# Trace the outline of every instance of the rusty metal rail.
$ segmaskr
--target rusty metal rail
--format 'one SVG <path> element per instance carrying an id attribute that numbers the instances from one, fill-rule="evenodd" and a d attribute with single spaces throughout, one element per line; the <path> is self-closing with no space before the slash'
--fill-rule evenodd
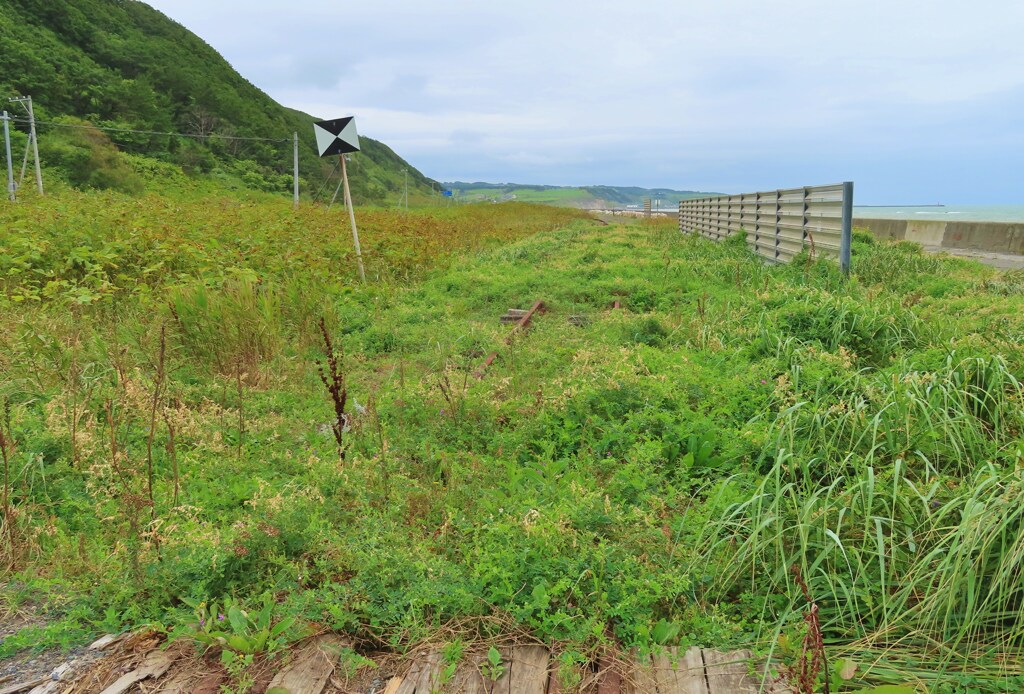
<path id="1" fill-rule="evenodd" d="M 543 300 L 538 300 L 533 306 L 520 317 L 504 341 L 505 345 L 510 345 L 512 341 L 518 332 L 526 328 L 535 314 L 539 312 L 543 312 L 546 308 Z M 474 374 L 477 379 L 482 379 L 484 376 L 488 367 L 495 361 L 498 356 L 498 351 L 490 353 Z"/>

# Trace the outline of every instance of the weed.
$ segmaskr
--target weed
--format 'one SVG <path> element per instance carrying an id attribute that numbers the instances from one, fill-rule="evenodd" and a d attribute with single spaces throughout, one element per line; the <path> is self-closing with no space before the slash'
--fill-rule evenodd
<path id="1" fill-rule="evenodd" d="M 171 632 L 171 638 L 186 638 L 196 641 L 209 649 L 213 648 L 221 651 L 222 663 L 227 666 L 238 665 L 240 669 L 251 664 L 253 655 L 262 654 L 271 656 L 281 651 L 295 639 L 294 629 L 297 620 L 291 615 L 276 619 L 276 604 L 270 595 L 264 595 L 259 609 L 251 612 L 245 610 L 233 598 L 225 598 L 223 602 L 213 601 L 198 602 L 186 599 L 186 603 L 192 608 L 195 620 L 179 626 Z"/>
<path id="2" fill-rule="evenodd" d="M 492 688 L 497 681 L 502 677 L 507 669 L 501 653 L 494 645 L 487 650 L 486 659 L 481 665 L 481 673 L 484 679 L 490 682 Z"/>
<path id="3" fill-rule="evenodd" d="M 154 479 L 153 442 L 156 430 L 157 416 L 157 410 L 160 405 L 165 376 L 166 356 L 166 323 L 162 323 L 160 328 L 159 349 L 149 419 L 149 428 L 146 442 L 147 452 L 147 496 L 155 518 L 156 509 L 154 495 Z"/>
<path id="4" fill-rule="evenodd" d="M 345 456 L 345 444 L 344 435 L 349 429 L 349 416 L 346 412 L 348 395 L 343 368 L 343 351 L 336 351 L 323 318 L 321 318 L 319 324 L 326 356 L 326 370 L 323 362 L 317 361 L 319 377 L 329 394 L 334 408 L 335 419 L 330 426 L 336 443 L 339 458 L 344 462 Z"/>
<path id="5" fill-rule="evenodd" d="M 11 504 L 11 485 L 10 462 L 14 452 L 14 444 L 10 426 L 10 401 L 5 398 L 3 404 L 2 418 L 0 418 L 0 460 L 3 466 L 2 511 L 2 518 L 3 524 L 0 535 L 3 541 L 1 559 L 5 570 L 10 569 L 15 562 L 16 552 L 16 543 L 14 529 L 14 517 Z"/>
<path id="6" fill-rule="evenodd" d="M 800 652 L 794 665 L 786 667 L 783 672 L 796 692 L 800 694 L 816 694 L 820 681 L 822 694 L 829 694 L 830 684 L 828 680 L 821 680 L 821 675 L 828 671 L 828 666 L 820 622 L 818 605 L 813 601 L 806 583 L 802 578 L 800 567 L 794 564 L 791 568 L 794 581 L 800 589 L 807 604 L 807 608 L 804 614 L 805 631 Z"/>

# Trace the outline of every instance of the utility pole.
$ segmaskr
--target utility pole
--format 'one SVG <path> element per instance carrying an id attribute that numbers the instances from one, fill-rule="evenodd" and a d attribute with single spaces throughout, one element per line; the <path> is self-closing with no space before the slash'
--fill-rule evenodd
<path id="1" fill-rule="evenodd" d="M 293 188 L 294 208 L 298 210 L 299 204 L 299 140 L 297 132 L 293 132 Z"/>
<path id="2" fill-rule="evenodd" d="M 0 117 L 3 121 L 3 125 L 7 171 L 7 185 L 9 198 L 12 202 L 16 201 L 14 180 L 13 175 L 12 155 L 11 151 L 9 125 L 10 117 L 5 109 Z"/>
<path id="3" fill-rule="evenodd" d="M 38 149 L 38 139 L 31 96 L 19 97 L 9 99 L 9 101 L 21 103 L 26 109 L 28 113 L 30 130 L 29 138 L 33 151 L 35 174 L 38 193 L 41 197 L 44 193 L 41 171 L 41 166 Z"/>
<path id="4" fill-rule="evenodd" d="M 407 169 L 403 169 L 404 177 L 404 192 L 405 210 L 408 211 L 408 176 Z"/>

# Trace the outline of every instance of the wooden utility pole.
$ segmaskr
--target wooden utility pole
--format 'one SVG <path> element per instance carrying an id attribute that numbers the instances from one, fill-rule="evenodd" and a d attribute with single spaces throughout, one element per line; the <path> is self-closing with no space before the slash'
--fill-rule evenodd
<path id="1" fill-rule="evenodd" d="M 355 218 L 347 174 L 346 161 L 344 153 L 339 155 L 341 165 L 345 204 L 348 210 L 352 230 L 358 265 L 361 280 L 365 283 L 366 279 L 359 239 Z"/>

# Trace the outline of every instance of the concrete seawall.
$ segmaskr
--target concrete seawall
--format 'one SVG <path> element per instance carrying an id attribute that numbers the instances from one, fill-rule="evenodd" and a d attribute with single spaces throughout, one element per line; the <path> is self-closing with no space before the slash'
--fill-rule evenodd
<path id="1" fill-rule="evenodd" d="M 1007 254 L 1024 254 L 1024 223 L 935 221 L 924 220 L 854 218 L 853 227 L 870 230 L 877 238 L 912 241 L 931 248 L 965 249 Z"/>

